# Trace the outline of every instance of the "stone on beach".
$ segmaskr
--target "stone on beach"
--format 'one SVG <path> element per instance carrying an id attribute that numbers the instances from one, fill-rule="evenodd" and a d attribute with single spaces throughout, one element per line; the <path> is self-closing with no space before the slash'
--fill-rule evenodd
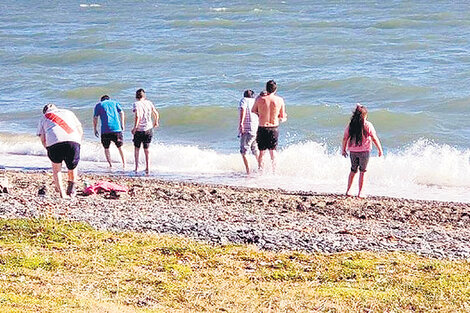
<path id="1" fill-rule="evenodd" d="M 87 223 L 99 229 L 145 231 L 184 236 L 217 244 L 253 244 L 263 249 L 278 250 L 298 250 L 310 252 L 334 253 L 348 251 L 406 251 L 441 258 L 470 258 L 470 204 L 377 197 L 358 199 L 332 194 L 299 193 L 276 190 L 211 185 L 114 176 L 82 175 L 80 179 L 92 182 L 105 180 L 129 187 L 129 193 L 121 193 L 119 198 L 110 198 L 105 194 L 86 196 L 79 195 L 73 200 L 62 200 L 55 195 L 51 177 L 47 173 L 27 172 L 6 172 L 11 186 L 9 194 L 0 194 L 0 218 L 35 218 L 43 216 L 53 216 Z M 47 187 L 47 196 L 38 196 L 38 190 L 43 186 Z"/>

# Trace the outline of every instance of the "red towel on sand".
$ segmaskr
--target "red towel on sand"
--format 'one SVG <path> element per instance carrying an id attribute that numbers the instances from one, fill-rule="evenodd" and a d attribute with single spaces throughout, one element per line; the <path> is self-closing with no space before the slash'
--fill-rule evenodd
<path id="1" fill-rule="evenodd" d="M 117 192 L 127 192 L 128 190 L 126 187 L 119 185 L 115 183 L 103 181 L 100 181 L 88 187 L 83 192 L 87 195 L 95 194 L 101 191 L 111 191 L 113 190 Z"/>

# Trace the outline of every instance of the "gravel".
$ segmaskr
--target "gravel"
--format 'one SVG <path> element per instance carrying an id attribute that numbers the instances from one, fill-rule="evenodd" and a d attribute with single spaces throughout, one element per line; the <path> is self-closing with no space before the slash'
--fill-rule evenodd
<path id="1" fill-rule="evenodd" d="M 43 172 L 6 172 L 11 186 L 8 194 L 0 192 L 0 218 L 36 218 L 46 216 L 85 222 L 96 228 L 122 231 L 126 230 L 179 235 L 216 244 L 253 244 L 263 249 L 274 250 L 297 250 L 309 252 L 334 253 L 349 251 L 405 251 L 438 258 L 470 259 L 470 204 L 377 197 L 358 199 L 335 194 L 320 194 L 301 192 L 209 185 L 125 177 L 84 175 L 80 178 L 92 183 L 102 180 L 110 181 L 126 186 L 130 189 L 128 193 L 121 193 L 119 199 L 107 199 L 107 193 L 88 196 L 80 195 L 73 199 L 59 199 L 52 185 L 51 174 Z M 44 184 L 47 188 L 46 196 L 39 196 L 38 191 Z"/>

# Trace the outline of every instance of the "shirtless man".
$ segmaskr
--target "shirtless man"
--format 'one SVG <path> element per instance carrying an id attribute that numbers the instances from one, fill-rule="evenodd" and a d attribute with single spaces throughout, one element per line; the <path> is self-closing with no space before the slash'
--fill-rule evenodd
<path id="1" fill-rule="evenodd" d="M 262 94 L 258 96 L 252 109 L 252 112 L 258 115 L 259 119 L 259 124 L 257 134 L 257 141 L 260 152 L 258 163 L 259 169 L 262 170 L 264 157 L 266 150 L 269 150 L 271 158 L 273 172 L 275 172 L 276 166 L 276 150 L 278 142 L 278 138 L 279 134 L 278 129 L 280 122 L 285 122 L 287 119 L 287 115 L 285 109 L 284 99 L 276 95 L 277 86 L 274 80 L 271 80 L 266 83 L 266 94 Z"/>

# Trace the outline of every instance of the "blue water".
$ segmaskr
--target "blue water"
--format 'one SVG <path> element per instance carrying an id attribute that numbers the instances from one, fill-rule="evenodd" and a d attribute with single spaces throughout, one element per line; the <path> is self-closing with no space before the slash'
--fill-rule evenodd
<path id="1" fill-rule="evenodd" d="M 287 106 L 288 122 L 281 127 L 281 153 L 303 148 L 284 162 L 297 164 L 307 162 L 302 168 L 294 168 L 278 180 L 287 181 L 292 178 L 300 189 L 314 189 L 312 182 L 330 186 L 327 179 L 313 167 L 301 183 L 299 176 L 315 153 L 320 152 L 327 159 L 337 155 L 342 132 L 357 101 L 366 105 L 386 152 L 384 173 L 374 179 L 378 194 L 392 187 L 385 169 L 393 169 L 399 160 L 391 161 L 394 156 L 401 156 L 412 169 L 424 166 L 423 173 L 408 177 L 411 194 L 429 186 L 464 188 L 463 195 L 470 188 L 468 155 L 470 150 L 470 21 L 468 17 L 470 3 L 435 1 L 321 1 L 276 1 L 268 3 L 256 1 L 46 1 L 7 0 L 0 3 L 0 153 L 32 156 L 44 153 L 33 137 L 42 106 L 49 102 L 71 109 L 78 115 L 85 128 L 85 140 L 94 152 L 84 152 L 91 161 L 104 161 L 91 129 L 92 108 L 102 94 L 108 94 L 123 104 L 127 115 L 127 130 L 131 128 L 132 116 L 131 108 L 136 88 L 144 88 L 161 113 L 161 126 L 156 135 L 157 155 L 167 147 L 172 155 L 180 154 L 180 161 L 156 155 L 155 173 L 167 172 L 170 176 L 184 168 L 190 176 L 193 172 L 230 177 L 241 171 L 236 134 L 237 105 L 244 89 L 263 90 L 266 80 L 275 79 Z M 335 177 L 335 190 L 341 190 L 348 162 L 338 157 L 328 173 L 341 169 Z M 187 164 L 207 153 L 215 153 L 212 164 L 194 169 Z M 124 137 L 130 146 L 131 135 L 127 132 Z M 444 166 L 436 175 L 436 163 Z M 418 154 L 429 150 L 429 158 Z M 402 175 L 411 171 L 404 165 Z"/>

